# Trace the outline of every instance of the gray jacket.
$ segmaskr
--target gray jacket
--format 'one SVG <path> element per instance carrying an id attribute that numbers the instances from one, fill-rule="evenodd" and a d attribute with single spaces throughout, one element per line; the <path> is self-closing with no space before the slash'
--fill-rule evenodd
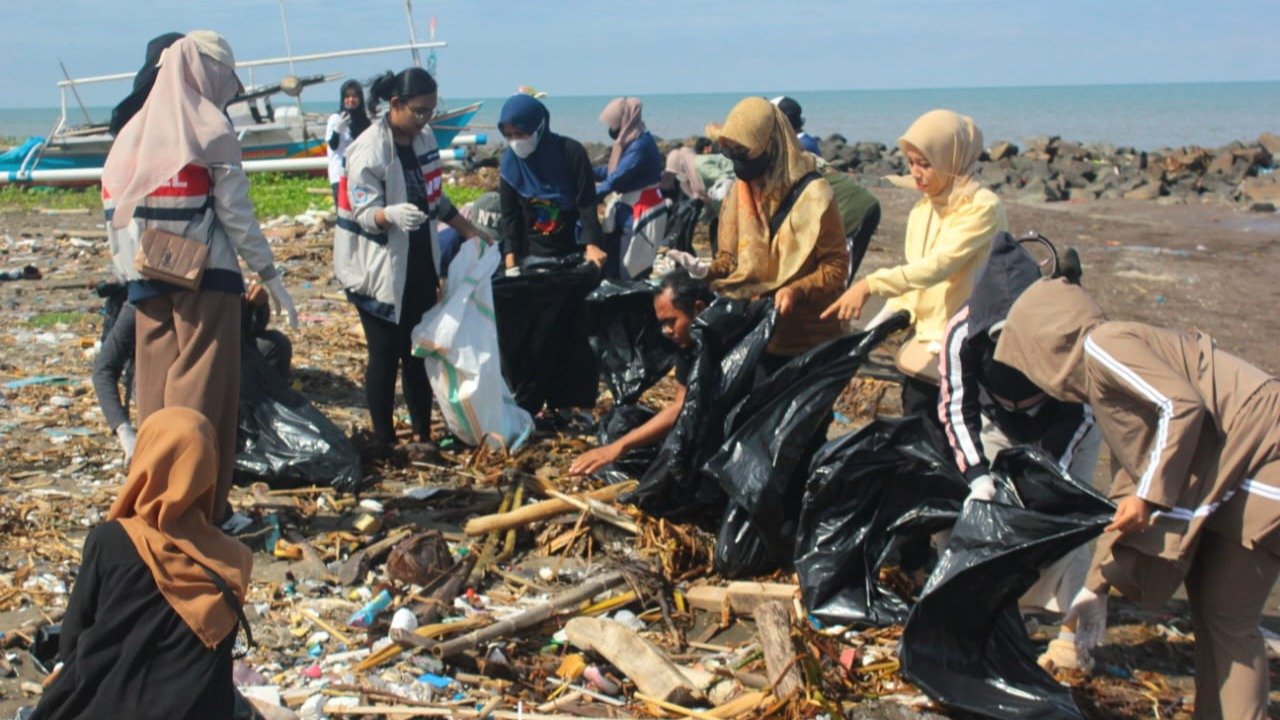
<path id="1" fill-rule="evenodd" d="M 339 182 L 339 209 L 334 241 L 334 272 L 351 300 L 363 308 L 393 322 L 398 322 L 406 282 L 410 235 L 394 225 L 385 230 L 378 228 L 375 217 L 378 209 L 408 201 L 402 166 L 398 158 L 387 116 L 383 116 L 355 140 L 348 149 L 346 173 Z M 434 221 L 449 221 L 457 212 L 443 192 L 443 169 L 433 132 L 429 126 L 412 141 L 414 151 L 422 168 L 430 211 L 426 227 L 430 228 L 432 258 L 439 276 L 440 249 Z"/>

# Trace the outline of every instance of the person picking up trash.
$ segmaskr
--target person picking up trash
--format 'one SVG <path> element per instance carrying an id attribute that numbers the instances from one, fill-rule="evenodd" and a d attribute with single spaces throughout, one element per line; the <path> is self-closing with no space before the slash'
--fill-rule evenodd
<path id="1" fill-rule="evenodd" d="M 1211 337 L 1197 330 L 1178 332 L 1134 322 L 1111 321 L 1084 289 L 1063 279 L 1038 280 L 1013 304 L 996 346 L 995 360 L 1016 369 L 1056 401 L 1089 404 L 1114 461 L 1110 496 L 1118 505 L 1112 522 L 1099 540 L 1086 584 L 1071 605 L 1069 616 L 1077 619 L 1077 644 L 1087 650 L 1103 640 L 1109 587 L 1150 609 L 1163 606 L 1181 583 L 1186 587 L 1195 639 L 1197 718 L 1266 718 L 1268 713 L 1269 667 L 1259 623 L 1280 566 L 1280 382 L 1263 371 L 1217 348 Z"/>
<path id="2" fill-rule="evenodd" d="M 1017 445 L 1032 445 L 1041 449 L 1075 479 L 1092 487 L 1102 439 L 1087 405 L 1056 400 L 1039 389 L 1021 373 L 994 359 L 996 344 L 1014 301 L 1042 276 L 1040 265 L 1009 233 L 997 233 L 987 262 L 978 274 L 972 295 L 948 324 L 940 360 L 941 387 L 937 411 L 958 467 L 971 487 L 966 503 L 991 500 L 997 491 L 990 472 L 990 461 L 999 451 Z M 1084 583 L 1090 561 L 1088 546 L 1082 546 L 1041 573 L 1040 580 L 1020 599 L 1021 608 L 1064 613 Z M 1091 669 L 1091 656 L 1076 649 L 1074 621 L 1068 621 L 1038 661 L 1045 667 Z M 1060 272 L 1056 251 L 1050 242 L 1034 235 L 1030 242 L 1043 241 L 1054 258 L 1054 272 Z M 1069 274 L 1078 281 L 1078 267 Z"/>
<path id="3" fill-rule="evenodd" d="M 576 475 L 588 475 L 617 460 L 629 449 L 661 444 L 674 425 L 684 403 L 692 357 L 693 341 L 689 331 L 694 319 L 714 300 L 714 296 L 704 281 L 694 277 L 685 268 L 676 268 L 663 277 L 658 293 L 654 295 L 654 310 L 665 337 L 678 347 L 674 371 L 677 388 L 673 401 L 643 424 L 611 443 L 583 453 L 570 466 L 569 473 Z"/>

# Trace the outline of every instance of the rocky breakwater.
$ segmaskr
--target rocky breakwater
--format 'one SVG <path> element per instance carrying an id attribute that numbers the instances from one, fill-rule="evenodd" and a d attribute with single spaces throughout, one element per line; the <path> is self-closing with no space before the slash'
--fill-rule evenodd
<path id="1" fill-rule="evenodd" d="M 1237 141 L 1214 150 L 1196 146 L 1146 151 L 1100 143 L 1075 143 L 1055 136 L 1031 138 L 1023 148 L 1007 141 L 995 141 L 982 155 L 975 175 L 980 182 L 1004 196 L 1029 201 L 1089 200 L 1123 198 L 1174 204 L 1193 202 L 1221 202 L 1238 204 L 1257 211 L 1273 212 L 1280 203 L 1280 176 L 1274 171 L 1280 158 L 1280 136 L 1266 132 L 1254 141 Z M 837 167 L 858 174 L 867 185 L 884 185 L 883 175 L 907 174 L 906 159 L 898 147 L 872 142 L 851 142 L 836 133 L 820 143 L 823 157 Z"/>

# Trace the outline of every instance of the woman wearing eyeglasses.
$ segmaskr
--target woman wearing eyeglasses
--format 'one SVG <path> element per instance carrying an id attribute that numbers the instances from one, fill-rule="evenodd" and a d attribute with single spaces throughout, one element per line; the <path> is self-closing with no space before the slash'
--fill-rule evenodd
<path id="1" fill-rule="evenodd" d="M 347 150 L 347 172 L 340 178 L 338 215 L 334 249 L 335 273 L 359 314 L 366 338 L 368 359 L 364 384 L 376 443 L 375 456 L 387 456 L 396 444 L 393 411 L 397 369 L 401 374 L 402 390 L 409 410 L 414 439 L 405 449 L 412 460 L 440 461 L 438 449 L 431 441 L 430 421 L 432 394 L 424 364 L 412 357 L 411 330 L 437 301 L 440 255 L 434 220 L 446 223 L 468 239 L 481 234 L 443 195 L 443 173 L 439 150 L 429 124 L 438 102 L 437 83 L 427 71 L 417 67 L 376 77 L 370 85 L 371 106 L 385 100 L 390 106 Z"/>

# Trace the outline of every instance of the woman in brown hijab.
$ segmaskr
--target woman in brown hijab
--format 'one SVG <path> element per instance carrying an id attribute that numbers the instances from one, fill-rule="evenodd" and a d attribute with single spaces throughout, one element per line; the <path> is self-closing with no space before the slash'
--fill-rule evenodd
<path id="1" fill-rule="evenodd" d="M 216 574 L 238 604 L 243 601 L 251 569 L 251 550 L 212 526 L 218 463 L 216 433 L 207 419 L 194 410 L 174 406 L 156 411 L 142 424 L 127 481 L 109 512 L 107 521 L 89 533 L 62 627 L 59 656 L 63 665 L 42 696 L 32 720 L 89 719 L 222 720 L 231 717 L 235 700 L 231 655 L 239 613 L 212 577 Z"/>
<path id="2" fill-rule="evenodd" d="M 737 179 L 722 205 L 718 233 L 718 252 L 708 274 L 716 293 L 741 299 L 772 294 L 780 318 L 764 362 L 765 370 L 773 371 L 788 359 L 842 334 L 841 324 L 834 319 L 825 321 L 818 318 L 823 309 L 836 300 L 844 288 L 848 257 L 841 218 L 831 187 L 817 174 L 815 158 L 801 148 L 789 123 L 780 110 L 763 98 L 751 97 L 740 101 L 730 112 L 723 126 L 708 126 L 708 132 L 732 162 Z M 801 189 L 788 210 L 783 205 L 796 188 Z"/>

